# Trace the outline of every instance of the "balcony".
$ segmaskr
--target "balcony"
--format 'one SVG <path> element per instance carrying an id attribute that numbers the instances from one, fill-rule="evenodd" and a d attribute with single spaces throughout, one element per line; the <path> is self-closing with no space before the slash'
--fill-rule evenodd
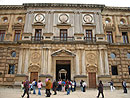
<path id="1" fill-rule="evenodd" d="M 67 37 L 54 36 L 53 38 L 53 42 L 54 41 L 60 42 L 58 41 L 63 42 L 70 42 L 74 41 L 74 37 L 67 36 Z"/>
<path id="2" fill-rule="evenodd" d="M 43 40 L 43 36 L 32 36 L 31 39 L 31 41 L 42 41 Z"/>
<path id="3" fill-rule="evenodd" d="M 96 37 L 84 37 L 84 41 L 88 43 L 95 43 L 96 41 Z"/>

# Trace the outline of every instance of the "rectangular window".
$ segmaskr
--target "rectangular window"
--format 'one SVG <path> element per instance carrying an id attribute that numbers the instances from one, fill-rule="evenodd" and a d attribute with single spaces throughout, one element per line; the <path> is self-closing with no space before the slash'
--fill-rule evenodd
<path id="1" fill-rule="evenodd" d="M 128 41 L 128 37 L 127 32 L 122 32 L 123 43 L 130 43 Z"/>
<path id="2" fill-rule="evenodd" d="M 60 29 L 60 40 L 63 41 L 67 41 L 67 29 Z"/>
<path id="3" fill-rule="evenodd" d="M 7 31 L 3 30 L 0 30 L 0 41 L 4 41 L 5 33 Z"/>
<path id="4" fill-rule="evenodd" d="M 35 29 L 35 38 L 34 36 L 35 40 L 40 41 L 42 37 L 41 35 L 42 31 L 42 29 Z"/>
<path id="5" fill-rule="evenodd" d="M 118 75 L 118 71 L 117 66 L 111 66 L 112 75 Z"/>
<path id="6" fill-rule="evenodd" d="M 129 76 L 130 74 L 130 66 L 128 66 Z"/>
<path id="7" fill-rule="evenodd" d="M 91 38 L 93 38 L 92 34 L 92 30 L 86 30 L 86 35 L 85 39 L 88 41 L 92 41 L 93 39 Z"/>
<path id="8" fill-rule="evenodd" d="M 9 65 L 9 69 L 8 74 L 14 74 L 15 72 L 15 65 Z"/>
<path id="9" fill-rule="evenodd" d="M 19 41 L 20 39 L 21 30 L 15 30 L 15 34 L 14 41 Z"/>
<path id="10" fill-rule="evenodd" d="M 111 31 L 106 31 L 107 35 L 107 40 L 109 43 L 113 43 L 113 36 Z"/>

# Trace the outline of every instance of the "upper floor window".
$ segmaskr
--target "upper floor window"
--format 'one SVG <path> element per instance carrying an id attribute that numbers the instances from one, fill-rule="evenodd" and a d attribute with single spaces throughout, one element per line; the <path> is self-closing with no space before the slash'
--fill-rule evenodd
<path id="1" fill-rule="evenodd" d="M 125 19 L 121 19 L 120 22 L 120 24 L 125 24 L 126 23 Z"/>
<path id="2" fill-rule="evenodd" d="M 15 30 L 15 34 L 14 41 L 19 41 L 20 39 L 21 30 Z"/>
<path id="3" fill-rule="evenodd" d="M 11 56 L 14 57 L 16 57 L 16 52 L 14 50 L 12 53 L 11 51 Z"/>
<path id="4" fill-rule="evenodd" d="M 42 33 L 42 29 L 35 29 L 35 40 L 40 41 L 42 37 L 41 35 Z"/>
<path id="5" fill-rule="evenodd" d="M 128 43 L 128 37 L 127 32 L 122 32 L 123 43 Z"/>
<path id="6" fill-rule="evenodd" d="M 8 75 L 9 74 L 14 74 L 15 72 L 15 65 L 9 65 Z"/>
<path id="7" fill-rule="evenodd" d="M 67 29 L 60 29 L 60 40 L 63 41 L 67 41 Z"/>
<path id="8" fill-rule="evenodd" d="M 112 75 L 118 75 L 118 71 L 117 66 L 111 66 Z"/>
<path id="9" fill-rule="evenodd" d="M 107 32 L 107 40 L 109 43 L 113 43 L 113 36 L 111 31 L 107 31 L 106 34 Z"/>
<path id="10" fill-rule="evenodd" d="M 3 17 L 3 22 L 6 22 L 4 23 L 8 22 L 8 18 L 7 17 Z"/>
<path id="11" fill-rule="evenodd" d="M 115 59 L 116 58 L 116 54 L 115 53 L 111 53 L 110 55 L 112 59 Z"/>
<path id="12" fill-rule="evenodd" d="M 105 23 L 106 21 L 106 25 L 107 24 L 111 22 L 110 18 L 106 18 Z"/>
<path id="13" fill-rule="evenodd" d="M 92 34 L 92 30 L 86 30 L 86 35 L 85 39 L 88 41 L 94 40 L 91 38 L 93 38 Z"/>
<path id="14" fill-rule="evenodd" d="M 5 36 L 5 30 L 0 30 L 0 41 L 3 41 Z"/>
<path id="15" fill-rule="evenodd" d="M 17 19 L 20 24 L 23 20 L 22 17 L 18 17 Z"/>

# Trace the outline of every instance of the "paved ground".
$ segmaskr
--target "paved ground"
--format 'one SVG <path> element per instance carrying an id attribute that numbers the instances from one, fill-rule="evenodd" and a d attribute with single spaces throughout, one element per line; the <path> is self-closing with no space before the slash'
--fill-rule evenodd
<path id="1" fill-rule="evenodd" d="M 66 92 L 58 92 L 58 93 L 57 95 L 53 95 L 49 98 L 96 98 L 98 91 L 95 89 L 91 89 L 93 90 L 86 90 L 86 92 L 82 92 L 79 90 L 78 90 L 75 92 L 71 92 L 70 95 L 66 95 Z M 22 91 L 18 88 L 0 88 L 0 98 L 21 98 L 20 96 L 22 95 Z M 104 90 L 104 92 L 105 98 L 130 98 L 130 89 L 129 89 L 127 94 L 124 94 L 122 90 L 116 90 L 112 92 L 109 90 Z M 43 90 L 42 88 L 41 93 L 42 91 L 42 95 L 40 96 L 36 94 L 37 95 L 30 94 L 30 98 L 45 98 L 45 89 Z M 26 96 L 23 98 L 27 98 Z M 101 96 L 100 98 L 102 98 Z"/>

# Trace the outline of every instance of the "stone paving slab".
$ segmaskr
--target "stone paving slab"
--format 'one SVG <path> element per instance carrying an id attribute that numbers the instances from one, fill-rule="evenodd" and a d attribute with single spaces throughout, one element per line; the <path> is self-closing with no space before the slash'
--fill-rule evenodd
<path id="1" fill-rule="evenodd" d="M 70 95 L 67 95 L 66 92 L 56 92 L 59 94 L 55 95 L 53 95 L 49 98 L 96 98 L 98 91 L 95 89 L 91 89 L 93 90 L 86 90 L 86 92 L 82 92 L 79 90 L 78 90 L 75 92 L 71 92 Z M 14 88 L 0 88 L 0 98 L 21 98 L 22 93 L 23 93 L 20 89 L 16 88 L 12 89 Z M 109 90 L 104 90 L 104 92 L 105 98 L 130 98 L 130 93 L 129 91 L 130 89 L 129 89 L 127 94 L 125 94 L 124 95 L 123 90 L 116 90 L 112 92 Z M 42 95 L 40 96 L 36 94 L 37 95 L 30 94 L 30 98 L 46 98 L 45 95 L 45 89 L 43 90 L 42 88 L 41 93 L 42 91 Z M 27 98 L 26 96 L 23 98 Z M 38 92 L 38 90 L 35 91 Z M 52 91 L 51 91 L 52 93 L 54 92 Z M 102 98 L 101 96 L 100 98 Z"/>

